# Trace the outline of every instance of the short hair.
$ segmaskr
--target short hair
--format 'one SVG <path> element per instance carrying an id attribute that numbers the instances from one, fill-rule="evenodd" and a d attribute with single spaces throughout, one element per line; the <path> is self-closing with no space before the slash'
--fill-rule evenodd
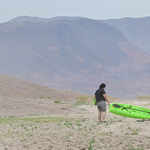
<path id="1" fill-rule="evenodd" d="M 101 88 L 105 88 L 106 86 L 107 85 L 103 83 L 99 86 L 100 90 Z"/>

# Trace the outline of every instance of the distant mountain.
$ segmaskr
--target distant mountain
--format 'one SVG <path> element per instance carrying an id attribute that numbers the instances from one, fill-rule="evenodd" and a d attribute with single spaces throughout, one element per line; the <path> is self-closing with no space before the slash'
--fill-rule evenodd
<path id="1" fill-rule="evenodd" d="M 10 22 L 17 22 L 15 23 L 24 22 L 48 22 L 60 20 L 71 20 L 80 19 L 83 17 L 72 17 L 64 16 L 49 18 L 45 18 L 35 17 L 25 16 L 22 16 L 15 18 L 9 21 Z"/>
<path id="2" fill-rule="evenodd" d="M 57 88 L 68 89 L 93 94 L 94 92 L 101 82 L 104 82 L 108 85 L 106 91 L 107 89 L 109 95 L 123 97 L 134 97 L 140 95 L 148 94 L 150 85 L 150 81 L 149 77 L 150 73 L 150 56 L 145 53 L 129 41 L 118 28 L 109 25 L 105 23 L 90 19 L 83 18 L 77 19 L 77 18 L 69 20 L 65 19 L 59 19 L 56 21 L 47 22 L 35 21 L 36 19 L 31 20 L 26 22 L 18 21 L 13 21 L 1 24 L 0 25 L 0 71 L 1 73 L 14 76 L 18 78 L 24 79 L 51 87 Z M 145 88 L 141 89 L 142 84 Z"/>
<path id="3" fill-rule="evenodd" d="M 109 24 L 120 29 L 128 40 L 129 40 L 137 46 L 148 54 L 150 55 L 150 24 L 150 17 L 145 17 L 141 18 L 129 18 L 117 19 L 101 20 L 101 21 Z"/>

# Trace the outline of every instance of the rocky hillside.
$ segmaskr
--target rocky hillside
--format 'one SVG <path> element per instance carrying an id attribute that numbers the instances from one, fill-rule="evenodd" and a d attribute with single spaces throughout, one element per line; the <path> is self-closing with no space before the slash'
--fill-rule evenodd
<path id="1" fill-rule="evenodd" d="M 146 88 L 150 86 L 149 72 L 150 68 L 150 56 L 145 53 L 140 49 L 130 42 L 118 28 L 109 25 L 105 23 L 90 19 L 82 18 L 56 18 L 50 21 L 38 21 L 31 18 L 28 19 L 18 18 L 17 19 L 1 24 L 0 25 L 0 72 L 9 75 L 34 82 L 51 87 L 65 89 L 69 89 L 86 93 L 93 94 L 101 82 L 105 82 L 107 85 L 107 90 L 109 95 L 123 97 L 131 97 L 146 94 L 150 91 Z M 145 87 L 139 91 L 141 84 Z"/>
<path id="2" fill-rule="evenodd" d="M 101 22 L 105 22 L 111 25 L 120 29 L 124 34 L 126 38 L 127 38 L 133 43 L 145 52 L 150 55 L 150 42 L 149 44 L 150 38 L 150 17 L 145 17 L 141 18 L 130 18 L 116 19 L 104 20 Z"/>

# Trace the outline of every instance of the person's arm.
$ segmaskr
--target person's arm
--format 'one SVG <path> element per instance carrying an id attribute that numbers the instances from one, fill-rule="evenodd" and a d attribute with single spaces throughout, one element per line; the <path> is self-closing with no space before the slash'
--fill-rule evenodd
<path id="1" fill-rule="evenodd" d="M 110 105 L 109 101 L 106 95 L 107 94 L 103 94 L 103 96 L 107 102 L 108 104 L 109 105 Z"/>

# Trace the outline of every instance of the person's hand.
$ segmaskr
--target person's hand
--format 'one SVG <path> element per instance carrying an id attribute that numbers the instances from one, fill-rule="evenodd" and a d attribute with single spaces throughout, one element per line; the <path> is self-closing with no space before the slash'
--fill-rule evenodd
<path id="1" fill-rule="evenodd" d="M 110 103 L 108 102 L 109 107 L 110 105 Z"/>

